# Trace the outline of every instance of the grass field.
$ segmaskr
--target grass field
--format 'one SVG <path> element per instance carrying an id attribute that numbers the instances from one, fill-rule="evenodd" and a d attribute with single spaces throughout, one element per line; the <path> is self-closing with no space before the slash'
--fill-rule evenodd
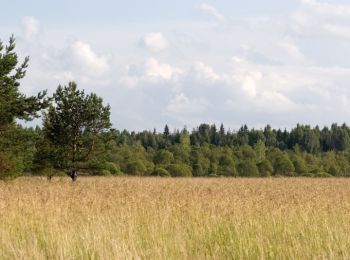
<path id="1" fill-rule="evenodd" d="M 0 182 L 0 259 L 206 259 L 323 259 L 350 259 L 350 179 L 305 179 L 299 178 L 255 179 L 223 179 L 118 178 L 109 177 L 81 178 L 75 183 L 71 183 L 67 178 L 55 178 L 51 183 L 42 178 L 20 178 L 9 183 Z"/>

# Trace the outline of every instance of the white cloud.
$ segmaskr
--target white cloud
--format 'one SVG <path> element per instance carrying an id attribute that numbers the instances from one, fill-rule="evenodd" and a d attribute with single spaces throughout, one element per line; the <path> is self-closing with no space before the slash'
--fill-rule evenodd
<path id="1" fill-rule="evenodd" d="M 187 97 L 184 93 L 180 93 L 175 95 L 170 101 L 167 107 L 168 112 L 173 113 L 175 113 L 175 115 L 184 115 L 182 114 L 188 115 L 186 114 L 200 113 L 204 112 L 206 108 L 208 105 L 208 101 L 204 98 L 195 98 L 191 99 Z"/>
<path id="2" fill-rule="evenodd" d="M 90 45 L 84 42 L 80 41 L 76 41 L 70 45 L 71 50 L 71 54 L 72 56 L 74 69 L 82 69 L 84 73 L 94 75 L 100 75 L 107 72 L 109 69 L 109 65 L 106 58 L 102 56 L 97 55 L 92 49 Z"/>
<path id="3" fill-rule="evenodd" d="M 32 40 L 34 38 L 39 34 L 40 30 L 40 24 L 38 20 L 35 17 L 31 16 L 26 16 L 22 18 L 22 26 L 25 38 L 28 40 Z"/>
<path id="4" fill-rule="evenodd" d="M 344 38 L 350 38 L 350 4 L 337 4 L 325 2 L 321 2 L 316 0 L 300 0 L 301 5 L 299 9 L 291 14 L 292 22 L 291 26 L 295 32 L 309 37 L 312 36 L 330 36 Z"/>
<path id="5" fill-rule="evenodd" d="M 143 36 L 140 41 L 140 45 L 145 48 L 149 50 L 154 52 L 158 52 L 164 50 L 168 47 L 168 42 L 162 33 L 158 32 L 156 33 L 149 33 Z"/>
<path id="6" fill-rule="evenodd" d="M 220 76 L 214 72 L 214 70 L 209 66 L 208 66 L 202 62 L 197 62 L 194 64 L 194 68 L 195 76 L 196 80 L 202 82 L 214 82 L 220 79 Z"/>
<path id="7" fill-rule="evenodd" d="M 298 61 L 303 62 L 305 61 L 305 58 L 303 54 L 290 36 L 288 36 L 281 40 L 281 41 L 279 44 L 287 53 L 289 56 L 291 58 Z"/>
<path id="8" fill-rule="evenodd" d="M 147 77 L 156 79 L 160 78 L 165 80 L 169 80 L 176 75 L 180 74 L 181 70 L 170 65 L 165 63 L 161 63 L 157 60 L 154 58 L 150 58 L 146 61 L 145 66 L 145 74 Z"/>
<path id="9" fill-rule="evenodd" d="M 138 85 L 153 83 L 154 84 L 158 82 L 173 81 L 184 72 L 181 69 L 166 63 L 163 63 L 152 57 L 147 59 L 143 63 L 139 64 L 131 64 L 126 66 L 126 74 L 121 79 L 121 83 L 126 85 L 128 87 L 134 87 Z"/>
<path id="10" fill-rule="evenodd" d="M 202 21 L 179 21 L 160 24 L 155 28 L 154 24 L 126 25 L 121 29 L 113 26 L 113 33 L 109 30 L 98 30 L 91 28 L 79 29 L 69 28 L 46 30 L 42 41 L 19 41 L 17 47 L 25 46 L 19 56 L 31 55 L 32 60 L 23 85 L 33 91 L 52 86 L 51 90 L 60 83 L 65 84 L 70 80 L 76 80 L 80 86 L 88 91 L 95 91 L 112 105 L 112 115 L 116 123 L 115 127 L 140 130 L 163 127 L 165 122 L 171 122 L 171 126 L 180 127 L 186 125 L 190 128 L 201 122 L 223 122 L 230 128 L 246 123 L 253 127 L 269 123 L 275 126 L 289 127 L 297 122 L 313 124 L 329 124 L 333 121 L 349 121 L 348 107 L 350 98 L 350 55 L 349 50 L 350 20 L 347 16 L 347 5 L 335 5 L 318 1 L 305 1 L 285 16 L 270 16 L 266 19 L 251 17 L 236 18 L 234 23 L 227 22 L 212 26 Z M 40 32 L 39 22 L 35 23 L 27 22 L 27 36 L 22 38 L 34 39 Z M 201 4 L 201 11 L 221 21 L 225 19 L 216 9 L 206 4 Z M 161 31 L 147 34 L 140 40 L 140 35 L 153 31 Z M 139 44 L 151 53 L 142 51 Z M 70 41 L 69 38 L 85 40 Z M 166 37 L 161 32 L 166 32 Z"/>
<path id="11" fill-rule="evenodd" d="M 219 21 L 221 21 L 225 20 L 225 16 L 219 12 L 216 8 L 206 3 L 203 3 L 199 5 L 199 10 L 200 10 L 204 13 L 209 15 L 213 17 Z"/>
<path id="12" fill-rule="evenodd" d="M 327 2 L 322 2 L 315 0 L 301 0 L 301 2 L 305 7 L 309 8 L 314 12 L 323 15 L 328 16 L 332 16 L 343 17 L 347 19 L 349 19 L 350 13 L 350 5 L 340 4 L 335 4 L 333 3 L 331 4 Z"/>

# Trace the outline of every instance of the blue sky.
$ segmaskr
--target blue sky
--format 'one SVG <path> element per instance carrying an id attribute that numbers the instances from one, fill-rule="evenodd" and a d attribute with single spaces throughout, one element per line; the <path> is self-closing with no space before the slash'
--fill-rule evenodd
<path id="1" fill-rule="evenodd" d="M 139 130 L 156 128 L 161 130 L 167 122 L 172 128 L 193 127 L 202 122 L 219 124 L 223 122 L 227 128 L 235 129 L 244 124 L 258 128 L 268 124 L 281 128 L 294 126 L 297 122 L 314 125 L 329 125 L 333 122 L 350 122 L 350 2 L 343 0 L 323 1 L 319 0 L 213 1 L 163 1 L 159 0 L 143 1 L 67 1 L 4 1 L 0 0 L 1 11 L 0 24 L 0 39 L 6 41 L 12 33 L 16 35 L 18 51 L 21 57 L 29 55 L 31 60 L 27 76 L 22 83 L 24 93 L 33 94 L 42 89 L 47 89 L 52 93 L 59 84 L 66 84 L 71 80 L 76 81 L 81 88 L 98 93 L 112 106 L 112 119 L 114 126 L 119 129 Z"/>

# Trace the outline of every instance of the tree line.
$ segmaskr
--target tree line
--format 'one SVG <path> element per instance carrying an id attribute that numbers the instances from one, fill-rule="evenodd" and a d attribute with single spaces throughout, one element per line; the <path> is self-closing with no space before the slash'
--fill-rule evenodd
<path id="1" fill-rule="evenodd" d="M 250 129 L 245 125 L 236 131 L 226 130 L 223 124 L 219 126 L 206 124 L 202 124 L 190 131 L 185 128 L 171 131 L 166 124 L 162 132 L 152 131 L 132 132 L 113 129 L 110 120 L 110 106 L 104 104 L 102 98 L 93 93 L 87 94 L 84 90 L 80 90 L 74 81 L 63 86 L 59 85 L 53 95 L 49 97 L 45 90 L 34 96 L 27 96 L 20 92 L 20 80 L 24 79 L 30 58 L 26 58 L 20 65 L 15 50 L 15 40 L 12 36 L 6 46 L 0 40 L 0 179 L 12 178 L 23 174 L 52 176 L 67 174 L 75 181 L 78 175 L 120 175 L 151 176 L 193 176 L 197 177 L 206 176 L 258 177 L 277 176 L 311 176 L 315 177 L 346 176 L 350 175 L 350 129 L 346 124 L 320 128 L 307 125 L 299 125 L 289 130 L 274 129 L 269 125 L 261 129 Z M 29 120 L 39 117 L 41 111 L 43 122 L 42 127 L 28 128 L 17 124 L 17 119 Z"/>

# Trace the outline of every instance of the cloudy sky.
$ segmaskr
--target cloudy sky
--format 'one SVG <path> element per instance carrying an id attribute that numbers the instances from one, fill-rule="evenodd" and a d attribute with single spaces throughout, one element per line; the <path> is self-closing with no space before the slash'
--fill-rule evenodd
<path id="1" fill-rule="evenodd" d="M 72 79 L 88 92 L 94 91 L 112 106 L 112 119 L 114 127 L 120 129 L 139 130 L 156 128 L 161 131 L 166 123 L 172 128 L 193 127 L 203 122 L 219 124 L 223 122 L 227 128 L 235 129 L 244 123 L 259 128 L 270 123 L 273 127 L 289 128 L 298 122 L 320 126 L 350 121 L 350 4 L 348 0 L 244 0 L 218 0 L 214 1 L 180 0 L 175 1 L 161 0 L 137 1 L 101 0 L 97 1 L 83 0 L 46 1 L 42 0 L 22 1 L 16 0 L 8 1 L 0 0 L 1 11 L 0 22 L 0 39 L 5 42 L 13 32 L 17 40 L 17 50 L 21 57 L 29 55 L 31 60 L 27 76 L 22 83 L 22 90 L 30 95 L 46 88 L 52 93 L 59 84 L 67 84 Z"/>

